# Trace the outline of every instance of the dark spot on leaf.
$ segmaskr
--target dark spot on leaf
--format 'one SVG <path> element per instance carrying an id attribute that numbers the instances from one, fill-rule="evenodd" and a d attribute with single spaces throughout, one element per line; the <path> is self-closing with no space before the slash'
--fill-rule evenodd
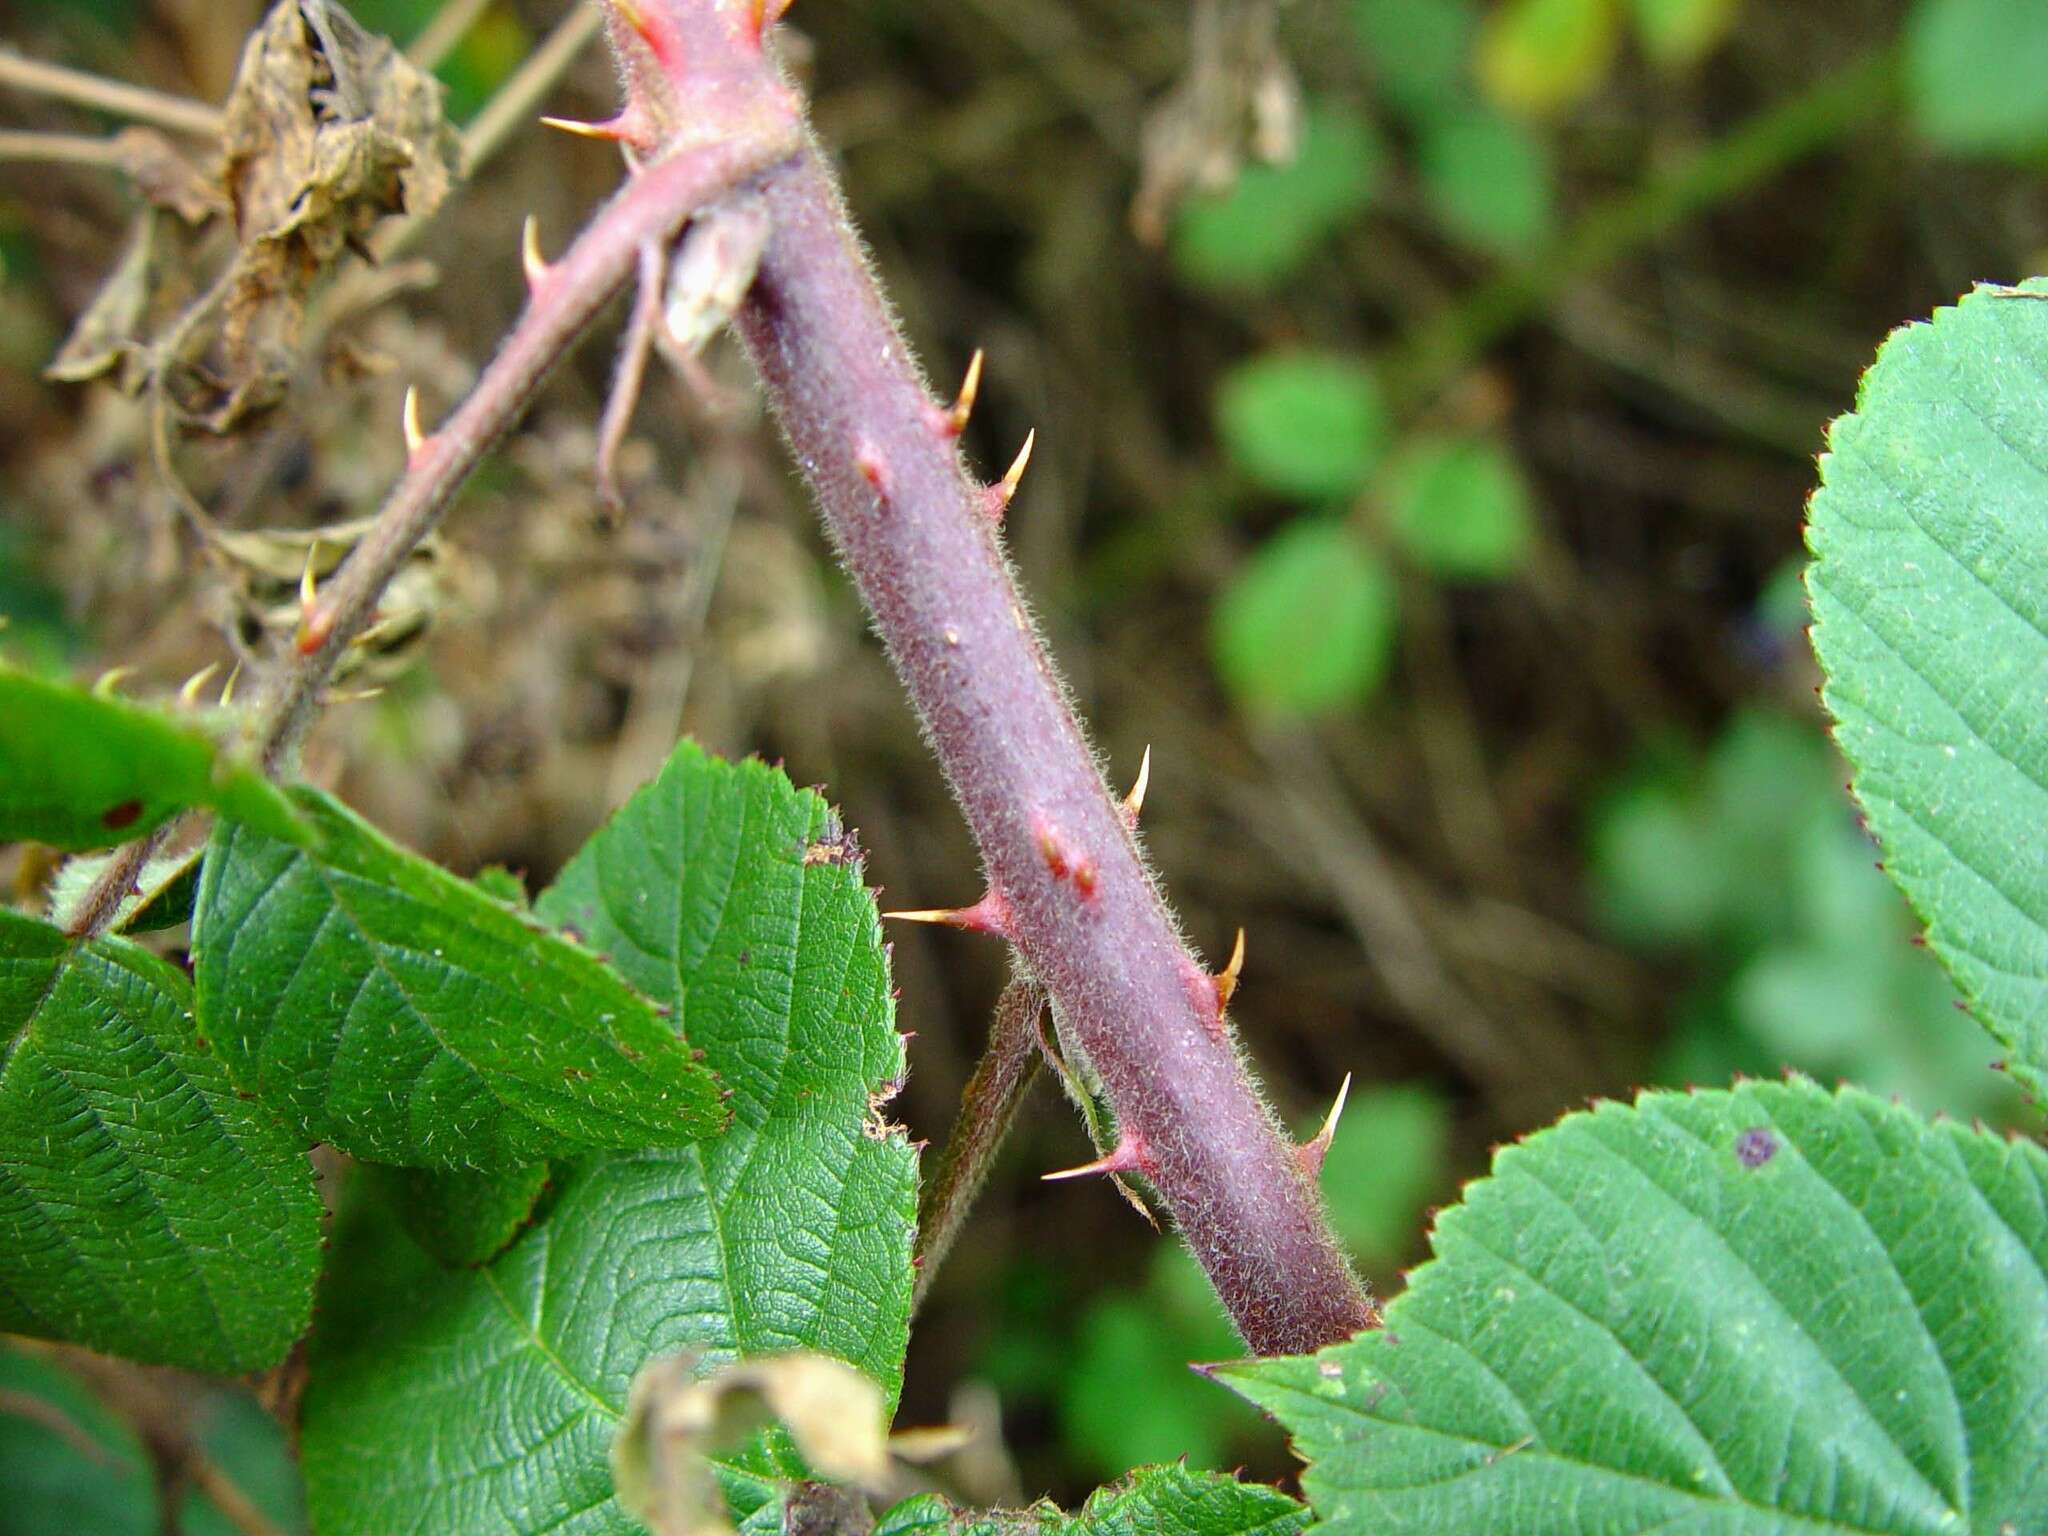
<path id="1" fill-rule="evenodd" d="M 743 948 L 739 953 L 737 962 L 740 968 L 744 969 L 751 966 L 751 949 Z"/>
<path id="2" fill-rule="evenodd" d="M 562 1076 L 565 1080 L 578 1082 L 589 1080 L 592 1075 L 588 1070 L 573 1066 L 563 1068 Z"/>
<path id="3" fill-rule="evenodd" d="M 1742 1132 L 1736 1139 L 1735 1150 L 1738 1160 L 1745 1168 L 1754 1169 L 1761 1166 L 1773 1157 L 1778 1149 L 1778 1140 L 1772 1132 L 1760 1127 L 1753 1127 Z"/>
<path id="4" fill-rule="evenodd" d="M 120 803 L 106 811 L 101 818 L 103 825 L 110 829 L 120 829 L 134 824 L 140 817 L 145 807 L 140 799 L 132 799 Z"/>

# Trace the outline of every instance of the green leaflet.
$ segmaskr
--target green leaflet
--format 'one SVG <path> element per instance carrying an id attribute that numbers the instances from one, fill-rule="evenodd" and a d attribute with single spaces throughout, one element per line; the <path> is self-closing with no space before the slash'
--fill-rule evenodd
<path id="1" fill-rule="evenodd" d="M 0 666 L 0 842 L 34 840 L 72 851 L 105 848 L 143 836 L 178 811 L 203 806 L 263 828 L 277 837 L 296 837 L 295 819 L 284 795 L 254 770 L 228 759 L 217 740 L 201 729 L 116 698 L 105 697 Z"/>
<path id="2" fill-rule="evenodd" d="M 389 1180 L 387 1197 L 397 1207 L 408 1233 L 446 1266 L 483 1265 L 504 1249 L 530 1218 L 548 1180 L 549 1164 L 537 1163 L 496 1171 L 407 1169 L 374 1171 L 374 1176 Z"/>
<path id="3" fill-rule="evenodd" d="M 1827 676 L 1825 698 L 1886 866 L 1929 926 L 1929 939 L 1979 1018 L 2010 1051 L 2009 1069 L 2035 1095 L 2048 1094 L 2048 866 L 2037 853 L 2048 809 L 2048 473 L 2048 281 L 2036 280 L 2033 299 L 1982 288 L 1932 321 L 1893 333 L 1864 379 L 1856 412 L 1834 423 L 1808 530 L 1814 646 Z"/>
<path id="4" fill-rule="evenodd" d="M 126 941 L 108 938 L 77 948 L 52 927 L 0 910 L 0 1330 L 71 1341 L 137 1359 L 223 1372 L 254 1370 L 278 1359 L 306 1324 L 319 1262 L 319 1204 L 303 1146 L 261 1108 L 238 1097 L 219 1062 L 193 1038 L 191 986 L 178 970 Z"/>
<path id="5" fill-rule="evenodd" d="M 1493 1172 L 1437 1222 L 1435 1255 L 1388 1310 L 1385 1328 L 1310 1357 L 1221 1367 L 1217 1373 L 1292 1431 L 1319 1531 L 1446 1536 L 1683 1530 L 1721 1533 L 2006 1533 L 2038 1527 L 2048 1500 L 2048 1155 L 2036 1146 L 1918 1117 L 1853 1089 L 1832 1096 L 1805 1079 L 1722 1092 L 1644 1094 L 1634 1107 L 1604 1103 L 1499 1154 Z"/>
<path id="6" fill-rule="evenodd" d="M 1307 1510 L 1274 1488 L 1217 1474 L 1193 1473 L 1182 1466 L 1164 1465 L 1138 1469 L 1118 1484 L 1097 1490 L 1078 1514 L 1067 1515 L 1045 1501 L 1021 1511 L 963 1512 L 935 1493 L 909 1499 L 880 1516 L 874 1536 L 1295 1536 L 1307 1523 Z"/>
<path id="7" fill-rule="evenodd" d="M 640 989 L 672 1006 L 733 1093 L 731 1130 L 687 1148 L 601 1156 L 557 1167 L 537 1221 L 485 1270 L 447 1274 L 402 1235 L 388 1209 L 367 1203 L 338 1238 L 302 1421 L 309 1501 L 322 1536 L 519 1529 L 588 1535 L 632 1530 L 613 1500 L 607 1456 L 633 1373 L 652 1357 L 700 1349 L 708 1369 L 744 1353 L 808 1347 L 851 1361 L 896 1397 L 907 1338 L 916 1156 L 877 1109 L 904 1069 L 876 912 L 852 842 L 825 803 L 761 763 L 719 764 L 686 744 L 580 853 L 536 906 L 547 920 L 574 925 Z"/>
<path id="8" fill-rule="evenodd" d="M 80 1382 L 54 1364 L 0 1342 L 0 1531 L 13 1536 L 64 1536 L 71 1532 L 105 1536 L 155 1536 L 162 1529 L 154 1470 L 139 1439 Z"/>
<path id="9" fill-rule="evenodd" d="M 495 1169 L 595 1147 L 678 1146 L 719 1130 L 724 1118 L 716 1084 L 669 1022 L 597 959 L 515 909 L 391 843 L 336 801 L 303 788 L 293 793 L 302 815 L 322 836 L 317 856 L 243 826 L 222 825 L 205 862 L 194 922 L 194 960 L 202 1025 L 241 1086 L 262 1096 L 313 1137 L 370 1160 L 409 1165 Z"/>

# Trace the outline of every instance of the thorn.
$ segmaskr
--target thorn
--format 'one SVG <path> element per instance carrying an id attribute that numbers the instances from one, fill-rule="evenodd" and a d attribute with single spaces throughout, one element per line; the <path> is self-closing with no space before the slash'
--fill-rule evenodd
<path id="1" fill-rule="evenodd" d="M 294 641 L 296 652 L 302 656 L 311 656 L 324 645 L 331 631 L 333 616 L 319 612 L 316 568 L 321 549 L 321 541 L 316 537 L 309 546 L 299 588 L 301 614 Z M 408 391 L 408 420 L 414 403 L 413 393 Z"/>
<path id="2" fill-rule="evenodd" d="M 231 670 L 221 692 L 219 706 L 224 709 L 231 706 L 236 684 L 242 672 L 242 662 L 238 659 Z"/>
<path id="3" fill-rule="evenodd" d="M 92 691 L 95 696 L 103 698 L 112 698 L 117 696 L 121 683 L 136 674 L 137 670 L 134 666 L 122 665 L 109 669 L 101 674 L 93 685 Z"/>
<path id="4" fill-rule="evenodd" d="M 864 439 L 857 448 L 854 461 L 857 471 L 874 492 L 879 502 L 886 506 L 890 499 L 889 480 L 886 463 L 877 449 Z"/>
<path id="5" fill-rule="evenodd" d="M 984 351 L 977 347 L 972 356 L 954 403 L 944 416 L 943 428 L 947 435 L 957 437 L 963 433 L 970 420 L 976 402 L 985 359 Z"/>
<path id="6" fill-rule="evenodd" d="M 310 615 L 317 603 L 317 583 L 316 566 L 321 547 L 321 541 L 316 536 L 309 546 L 299 585 L 299 598 L 303 617 Z"/>
<path id="7" fill-rule="evenodd" d="M 417 455 L 426 440 L 421 425 L 418 391 L 416 386 L 408 386 L 403 404 L 402 417 L 403 430 L 409 460 Z"/>
<path id="8" fill-rule="evenodd" d="M 1347 1073 L 1320 1130 L 1313 1138 L 1297 1147 L 1296 1154 L 1305 1170 L 1312 1179 L 1318 1176 L 1344 1110 L 1353 1074 Z"/>
<path id="9" fill-rule="evenodd" d="M 777 23 L 790 7 L 792 0 L 751 0 L 750 19 L 754 43 L 758 43 L 767 30 Z"/>
<path id="10" fill-rule="evenodd" d="M 642 7 L 636 0 L 612 0 L 613 8 L 620 18 L 650 51 L 664 68 L 676 73 L 680 62 L 680 51 L 678 42 L 665 17 L 658 17 Z"/>
<path id="11" fill-rule="evenodd" d="M 1094 860 L 1072 849 L 1053 826 L 1041 819 L 1037 828 L 1040 851 L 1050 875 L 1057 881 L 1071 881 L 1079 894 L 1085 898 L 1093 895 L 1096 886 L 1097 872 Z"/>
<path id="12" fill-rule="evenodd" d="M 1130 790 L 1121 804 L 1127 823 L 1134 828 L 1138 821 L 1149 784 L 1151 748 L 1148 744 L 1144 750 L 1138 774 Z"/>
<path id="13" fill-rule="evenodd" d="M 217 659 L 192 675 L 181 688 L 177 700 L 182 708 L 190 709 L 197 706 L 199 695 L 206 685 L 219 670 L 221 664 Z"/>
<path id="14" fill-rule="evenodd" d="M 972 906 L 954 909 L 926 909 L 890 911 L 880 914 L 885 919 L 945 925 L 968 931 L 1008 937 L 1008 914 L 1001 900 L 992 891 Z"/>
<path id="15" fill-rule="evenodd" d="M 1218 1013 L 1226 1009 L 1237 988 L 1245 957 L 1245 933 L 1243 927 L 1238 927 L 1232 954 L 1224 969 L 1213 977 Z"/>
<path id="16" fill-rule="evenodd" d="M 1089 1163 L 1041 1175 L 1041 1181 L 1061 1181 L 1090 1175 L 1144 1172 L 1152 1165 L 1142 1140 L 1133 1133 L 1125 1132 L 1111 1152 Z"/>
<path id="17" fill-rule="evenodd" d="M 991 517 L 998 520 L 1003 516 L 1014 497 L 1032 457 L 1036 434 L 1034 428 L 1027 436 L 1017 455 L 999 483 L 988 488 L 987 497 Z"/>
<path id="18" fill-rule="evenodd" d="M 522 238 L 522 262 L 525 275 L 530 291 L 537 291 L 550 273 L 550 265 L 544 258 L 540 248 L 538 223 L 536 215 L 528 214 L 523 225 Z"/>
<path id="19" fill-rule="evenodd" d="M 616 117 L 600 122 L 545 116 L 539 120 L 544 125 L 579 137 L 619 144 L 629 149 L 645 152 L 653 147 L 653 137 L 642 114 L 630 107 Z"/>

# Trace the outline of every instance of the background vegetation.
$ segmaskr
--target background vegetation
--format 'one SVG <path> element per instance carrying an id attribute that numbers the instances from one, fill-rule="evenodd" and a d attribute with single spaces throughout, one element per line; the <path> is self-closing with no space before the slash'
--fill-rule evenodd
<path id="1" fill-rule="evenodd" d="M 1234 1014 L 1289 1117 L 1312 1127 L 1347 1070 L 1358 1083 L 1324 1178 L 1346 1236 L 1383 1292 L 1422 1250 L 1426 1212 L 1483 1166 L 1489 1146 L 1603 1094 L 1797 1067 L 1960 1116 L 2038 1126 L 1962 1023 L 1854 818 L 1820 720 L 1798 576 L 1800 517 L 1823 434 L 1885 331 L 1970 287 L 2048 268 L 2048 13 L 2028 0 L 1506 0 L 1310 0 L 1232 7 L 1203 0 L 803 0 L 818 123 L 921 350 L 942 374 L 985 346 L 990 370 L 969 440 L 997 469 L 1035 425 L 1038 456 L 1008 521 L 1027 584 L 1118 772 L 1154 750 L 1146 834 L 1198 942 L 1220 959 L 1242 923 L 1251 953 Z M 599 507 L 590 475 L 608 358 L 594 347 L 557 381 L 400 593 L 389 634 L 317 737 L 308 768 L 397 839 L 464 872 L 502 863 L 540 885 L 683 732 L 732 757 L 757 750 L 844 805 L 896 907 L 944 906 L 976 889 L 973 849 L 733 355 L 714 352 L 711 396 L 660 380 L 626 459 L 624 515 Z M 144 406 L 106 381 L 56 386 L 43 373 L 123 250 L 135 194 L 105 169 L 0 162 L 0 644 L 78 671 L 132 664 L 131 691 L 162 694 L 288 615 L 308 531 L 367 515 L 400 463 L 399 400 L 409 381 L 437 408 L 456 396 L 517 306 L 519 217 L 559 239 L 617 179 L 610 148 L 524 129 L 319 340 L 285 403 L 174 454 L 229 539 L 199 540 L 165 486 Z M 1285 1474 L 1278 1434 L 1180 1364 L 1236 1353 L 1199 1273 L 1104 1188 L 1040 1187 L 1037 1173 L 1087 1156 L 1071 1117 L 1042 1089 L 914 1334 L 904 1419 L 1001 1423 L 958 1476 L 969 1499 L 1075 1494 L 1150 1459 Z M 15 6 L 5 42 L 23 53 L 218 101 L 260 8 L 243 0 L 40 0 Z M 897 1110 L 921 1136 L 942 1134 L 1003 976 L 997 947 L 917 930 L 894 947 L 914 1072 Z M 471 116 L 564 14 L 560 0 L 496 0 L 439 66 L 456 120 Z M 226 1396 L 203 1430 L 219 1463 L 262 1465 L 267 1421 Z M 549 96 L 548 111 L 602 116 L 615 88 L 594 47 Z M 357 18 L 404 41 L 431 22 L 443 0 L 361 0 Z M 4 95 L 7 126 L 91 133 L 109 126 L 43 99 Z M 6 869 L 14 901 L 39 907 L 50 864 L 23 853 Z"/>

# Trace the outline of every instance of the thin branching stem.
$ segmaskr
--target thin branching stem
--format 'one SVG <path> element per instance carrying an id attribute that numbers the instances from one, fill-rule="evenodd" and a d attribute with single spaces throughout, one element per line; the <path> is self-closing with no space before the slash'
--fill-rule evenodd
<path id="1" fill-rule="evenodd" d="M 127 156 L 119 140 L 107 137 L 26 130 L 0 130 L 0 162 L 22 162 L 76 165 L 121 170 L 127 166 Z"/>
<path id="2" fill-rule="evenodd" d="M 937 1171 L 921 1192 L 915 1252 L 916 1269 L 912 1308 L 920 1307 L 990 1172 L 1040 1065 L 1040 1022 L 1048 1003 L 1044 988 L 1035 978 L 1022 974 L 1007 984 L 994 1009 L 988 1045 L 963 1093 L 961 1106 L 939 1159 Z"/>
<path id="3" fill-rule="evenodd" d="M 435 526 L 481 457 L 516 423 L 553 367 L 636 270 L 643 247 L 668 243 L 693 212 L 788 153 L 797 136 L 794 122 L 763 119 L 759 130 L 677 151 L 639 171 L 538 281 L 521 316 L 470 394 L 440 426 L 412 447 L 405 472 L 370 529 L 303 617 L 294 651 L 286 657 L 258 708 L 257 753 L 264 771 L 274 776 L 288 772 L 336 667 L 353 639 L 372 621 L 385 588 Z M 106 932 L 162 834 L 128 845 L 109 865 L 82 901 L 71 932 L 85 939 Z"/>
<path id="4" fill-rule="evenodd" d="M 211 138 L 218 138 L 224 120 L 219 109 L 186 97 L 121 82 L 23 56 L 13 50 L 0 48 L 0 86 L 64 101 L 171 130 Z"/>
<path id="5" fill-rule="evenodd" d="M 454 50 L 490 6 L 494 0 L 446 0 L 433 17 L 406 46 L 408 59 L 423 70 L 432 71 Z"/>

